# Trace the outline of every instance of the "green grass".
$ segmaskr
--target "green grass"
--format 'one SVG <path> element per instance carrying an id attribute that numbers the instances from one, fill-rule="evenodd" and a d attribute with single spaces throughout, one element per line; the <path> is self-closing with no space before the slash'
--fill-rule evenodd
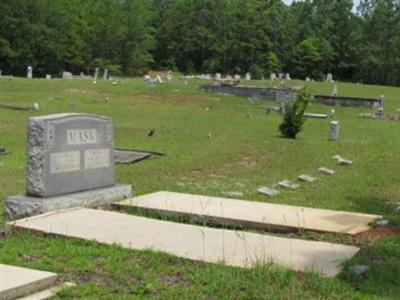
<path id="1" fill-rule="evenodd" d="M 358 114 L 370 109 L 336 107 L 335 119 L 341 122 L 340 139 L 334 143 L 327 140 L 329 120 L 309 119 L 296 140 L 281 139 L 278 130 L 281 116 L 272 112 L 269 116 L 254 106 L 274 103 L 261 101 L 251 105 L 246 99 L 202 92 L 197 87 L 198 81 L 190 81 L 187 87 L 179 79 L 168 85 L 160 85 L 152 88 L 144 86 L 142 79 L 121 79 L 117 86 L 100 80 L 96 85 L 89 81 L 37 80 L 16 79 L 12 81 L 0 79 L 0 103 L 26 105 L 39 102 L 41 111 L 14 111 L 0 108 L 0 147 L 5 147 L 11 154 L 0 157 L 5 166 L 0 169 L 0 203 L 7 197 L 24 191 L 26 158 L 26 123 L 29 116 L 63 112 L 83 112 L 104 115 L 112 117 L 115 129 L 115 146 L 166 152 L 166 157 L 148 160 L 132 165 L 116 165 L 117 182 L 133 184 L 136 195 L 163 190 L 221 196 L 230 191 L 242 191 L 245 199 L 369 213 L 381 214 L 395 226 L 400 226 L 400 215 L 393 210 L 400 197 L 400 122 L 359 119 Z M 78 287 L 62 291 L 58 297 L 94 299 L 127 298 L 240 299 L 244 298 L 287 299 L 347 299 L 400 298 L 400 240 L 395 237 L 383 239 L 371 245 L 364 245 L 360 254 L 345 265 L 345 271 L 336 279 L 327 279 L 311 274 L 299 274 L 271 265 L 248 270 L 193 262 L 150 251 L 128 251 L 118 247 L 100 246 L 92 243 L 45 236 L 37 237 L 26 234 L 10 234 L 0 239 L 0 262 L 59 272 L 63 279 L 78 282 Z M 386 112 L 396 113 L 400 105 L 400 88 L 339 83 L 338 88 L 339 95 L 375 97 L 385 94 Z M 285 191 L 272 199 L 256 193 L 257 188 L 264 185 L 270 186 L 283 179 L 294 179 L 302 173 L 317 176 L 321 179 L 294 191 Z M 325 83 L 307 82 L 308 91 L 312 93 L 330 94 L 332 86 Z M 370 266 L 365 278 L 355 278 L 348 268 L 357 263 L 364 263 Z M 335 153 L 355 161 L 351 167 L 336 167 L 331 158 Z M 321 166 L 334 168 L 338 173 L 330 177 L 318 175 L 316 169 Z M 331 107 L 312 104 L 308 112 L 327 112 Z M 0 207 L 0 225 L 6 222 L 3 203 Z M 257 86 L 272 86 L 270 81 L 251 82 Z M 331 240 L 329 235 L 319 234 L 311 238 Z M 156 129 L 153 138 L 146 135 L 151 129 Z M 301 84 L 293 80 L 292 85 Z"/>

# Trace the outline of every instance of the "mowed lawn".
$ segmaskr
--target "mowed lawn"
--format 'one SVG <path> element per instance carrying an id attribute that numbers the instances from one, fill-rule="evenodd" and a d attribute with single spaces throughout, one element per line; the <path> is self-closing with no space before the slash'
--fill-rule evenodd
<path id="1" fill-rule="evenodd" d="M 273 112 L 268 115 L 256 106 L 276 104 L 268 101 L 251 102 L 243 98 L 202 92 L 197 87 L 204 81 L 189 81 L 186 86 L 183 80 L 177 79 L 170 83 L 147 88 L 141 79 L 122 78 L 116 87 L 110 82 L 73 81 L 33 79 L 0 80 L 0 103 L 18 105 L 40 104 L 40 111 L 19 111 L 0 108 L 0 145 L 11 153 L 0 157 L 4 166 L 0 167 L 0 226 L 6 222 L 3 204 L 7 196 L 23 193 L 25 184 L 26 152 L 26 124 L 29 116 L 66 112 L 82 112 L 110 116 L 114 121 L 115 147 L 149 150 L 167 153 L 161 158 L 146 160 L 136 164 L 116 166 L 116 182 L 132 184 L 136 195 L 163 190 L 221 196 L 233 191 L 242 192 L 244 199 L 377 214 L 381 214 L 391 222 L 393 232 L 400 228 L 400 214 L 393 209 L 400 204 L 400 122 L 363 119 L 359 118 L 359 113 L 371 111 L 367 108 L 335 107 L 336 113 L 334 119 L 340 121 L 341 128 L 339 141 L 329 142 L 327 138 L 330 120 L 309 119 L 296 140 L 281 138 L 278 129 L 282 116 Z M 384 236 L 374 242 L 331 235 L 304 232 L 296 234 L 297 238 L 326 240 L 354 244 L 362 247 L 360 254 L 347 263 L 342 274 L 334 279 L 326 279 L 314 274 L 302 274 L 269 265 L 249 270 L 194 262 L 151 251 L 129 251 L 116 246 L 100 246 L 95 243 L 26 234 L 3 234 L 0 239 L 0 262 L 58 272 L 63 279 L 78 283 L 78 287 L 64 290 L 57 297 L 95 299 L 165 298 L 176 299 L 240 299 L 244 298 L 287 299 L 315 298 L 344 299 L 398 299 L 400 295 L 400 239 L 398 235 Z M 385 95 L 385 113 L 400 113 L 400 88 L 338 83 L 338 95 L 376 97 Z M 281 192 L 278 196 L 272 198 L 256 193 L 260 186 L 271 186 L 284 179 L 295 179 L 301 173 L 319 177 L 318 182 L 303 184 L 298 190 Z M 326 83 L 291 81 L 291 85 L 307 84 L 309 93 L 331 94 L 332 85 Z M 371 266 L 364 277 L 356 277 L 350 269 L 354 264 L 365 264 Z M 332 156 L 336 154 L 352 160 L 354 164 L 348 167 L 335 166 Z M 325 113 L 334 107 L 311 104 L 308 112 Z M 334 176 L 319 175 L 317 169 L 322 165 L 337 170 Z M 280 85 L 269 81 L 252 81 L 251 85 L 266 86 Z M 155 135 L 147 136 L 152 129 Z"/>

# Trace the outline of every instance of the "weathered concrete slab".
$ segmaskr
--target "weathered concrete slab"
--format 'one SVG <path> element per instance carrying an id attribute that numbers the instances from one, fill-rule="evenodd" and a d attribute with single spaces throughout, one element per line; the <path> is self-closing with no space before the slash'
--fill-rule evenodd
<path id="1" fill-rule="evenodd" d="M 66 282 L 39 292 L 35 293 L 25 297 L 20 298 L 17 300 L 44 300 L 54 296 L 61 290 L 68 287 L 73 287 L 77 285 L 75 284 L 70 282 Z"/>
<path id="2" fill-rule="evenodd" d="M 382 216 L 337 211 L 267 203 L 196 195 L 168 192 L 159 192 L 124 200 L 115 204 L 122 206 L 129 206 L 160 213 L 185 215 L 200 219 L 206 219 L 220 224 L 231 225 L 240 225 L 258 228 L 268 228 L 272 227 L 283 228 L 302 229 L 325 232 L 352 234 L 356 234 L 369 229 L 368 223 L 372 222 Z"/>
<path id="3" fill-rule="evenodd" d="M 284 238 L 240 231 L 210 228 L 164 221 L 135 216 L 109 211 L 82 208 L 68 210 L 63 212 L 46 214 L 14 222 L 14 228 L 36 231 L 88 240 L 108 244 L 116 244 L 129 249 L 143 250 L 148 249 L 165 252 L 176 256 L 193 260 L 214 263 L 223 263 L 227 265 L 243 267 L 251 267 L 259 264 L 273 262 L 297 271 L 313 271 L 329 277 L 335 276 L 340 272 L 342 261 L 350 258 L 360 250 L 356 247 L 320 242 Z"/>
<path id="4" fill-rule="evenodd" d="M 0 264 L 0 299 L 5 300 L 14 299 L 32 294 L 33 293 L 38 292 L 52 285 L 56 282 L 57 278 L 57 274 L 53 273 L 29 269 L 8 265 Z"/>
<path id="5" fill-rule="evenodd" d="M 334 175 L 335 173 L 335 171 L 331 169 L 325 167 L 321 167 L 317 170 L 326 175 Z"/>
<path id="6" fill-rule="evenodd" d="M 92 207 L 105 206 L 109 205 L 114 201 L 130 198 L 132 197 L 132 189 L 131 185 L 121 184 L 117 184 L 113 186 L 86 191 L 51 197 L 44 198 L 32 197 L 21 195 L 8 197 L 6 200 L 6 211 L 7 217 L 11 220 L 27 217 L 58 210 L 75 207 Z"/>

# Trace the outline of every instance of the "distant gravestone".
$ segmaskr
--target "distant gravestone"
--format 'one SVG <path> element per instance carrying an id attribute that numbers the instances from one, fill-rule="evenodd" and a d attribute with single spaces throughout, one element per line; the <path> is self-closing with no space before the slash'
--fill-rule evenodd
<path id="1" fill-rule="evenodd" d="M 234 75 L 234 80 L 240 80 L 241 79 L 241 75 L 237 74 Z"/>
<path id="2" fill-rule="evenodd" d="M 226 79 L 228 80 L 232 80 L 232 76 L 230 75 L 226 75 Z"/>
<path id="3" fill-rule="evenodd" d="M 64 79 L 71 80 L 73 79 L 73 76 L 71 72 L 64 71 L 62 74 L 62 78 Z"/>
<path id="4" fill-rule="evenodd" d="M 52 79 L 51 75 L 50 74 L 46 74 L 46 79 L 48 80 Z"/>
<path id="5" fill-rule="evenodd" d="M 290 74 L 288 73 L 286 73 L 285 76 L 285 80 L 291 80 Z"/>
<path id="6" fill-rule="evenodd" d="M 108 78 L 108 69 L 104 69 L 103 78 L 103 80 L 107 80 Z"/>
<path id="7" fill-rule="evenodd" d="M 33 75 L 33 68 L 30 66 L 28 66 L 27 69 L 27 77 L 28 79 L 32 79 Z"/>
<path id="8" fill-rule="evenodd" d="M 26 183 L 26 196 L 17 196 L 9 197 L 6 201 L 6 210 L 9 218 L 13 219 L 41 213 L 58 209 L 79 206 L 107 205 L 116 200 L 131 196 L 131 185 L 114 185 L 113 123 L 110 118 L 94 115 L 74 113 L 30 117 L 28 121 L 27 170 Z"/>
<path id="9" fill-rule="evenodd" d="M 221 74 L 220 73 L 216 73 L 215 75 L 215 79 L 219 80 L 220 78 L 221 80 Z"/>
<path id="10" fill-rule="evenodd" d="M 0 77 L 2 77 L 2 70 L 0 68 Z"/>
<path id="11" fill-rule="evenodd" d="M 326 81 L 330 83 L 333 83 L 333 75 L 331 73 L 327 73 L 327 76 Z"/>
<path id="12" fill-rule="evenodd" d="M 270 76 L 270 80 L 273 81 L 277 79 L 277 77 L 275 73 L 271 73 Z"/>
<path id="13" fill-rule="evenodd" d="M 331 121 L 329 131 L 328 139 L 331 141 L 333 141 L 337 139 L 339 135 L 340 125 L 338 121 Z"/>
<path id="14" fill-rule="evenodd" d="M 284 78 L 284 74 L 283 73 L 279 73 L 278 78 L 279 80 L 283 80 Z"/>
<path id="15" fill-rule="evenodd" d="M 94 75 L 93 79 L 96 80 L 97 80 L 99 73 L 99 68 L 97 67 L 96 66 Z"/>
<path id="16" fill-rule="evenodd" d="M 251 79 L 251 75 L 248 71 L 245 75 L 245 80 L 250 81 Z"/>
<path id="17" fill-rule="evenodd" d="M 333 89 L 331 95 L 331 96 L 336 97 L 338 93 L 337 84 L 335 83 L 333 87 Z"/>

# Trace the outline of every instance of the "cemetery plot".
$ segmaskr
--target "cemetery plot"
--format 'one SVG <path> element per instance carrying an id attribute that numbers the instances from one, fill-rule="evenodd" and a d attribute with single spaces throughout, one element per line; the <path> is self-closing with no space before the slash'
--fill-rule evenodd
<path id="1" fill-rule="evenodd" d="M 214 263 L 223 263 L 230 266 L 247 267 L 273 262 L 297 271 L 312 271 L 331 278 L 341 272 L 341 262 L 355 255 L 360 249 L 356 247 L 329 243 L 291 239 L 239 231 L 212 228 L 169 222 L 107 211 L 82 208 L 69 210 L 57 213 L 50 213 L 22 220 L 12 223 L 13 227 L 17 229 L 32 231 L 83 239 L 108 244 L 116 244 L 128 249 L 160 251 L 192 260 Z"/>
<path id="2" fill-rule="evenodd" d="M 0 264 L 0 299 L 5 300 L 14 299 L 32 294 L 33 293 L 41 291 L 51 286 L 56 282 L 57 278 L 57 274 L 41 271 L 29 269 L 8 265 Z"/>
<path id="3" fill-rule="evenodd" d="M 376 215 L 354 213 L 320 209 L 302 207 L 232 199 L 168 192 L 158 192 L 141 196 L 130 199 L 123 200 L 115 204 L 122 207 L 134 207 L 139 209 L 151 211 L 163 214 L 176 215 L 183 215 L 203 220 L 204 219 L 221 224 L 260 228 L 268 228 L 273 227 L 291 229 L 302 229 L 325 232 L 341 233 L 353 235 L 369 229 L 368 224 L 382 216 Z"/>
<path id="4" fill-rule="evenodd" d="M 138 162 L 145 159 L 149 158 L 153 156 L 162 156 L 165 154 L 157 152 L 152 152 L 139 150 L 135 150 L 123 149 L 115 148 L 114 151 L 114 161 L 117 163 L 127 164 L 132 163 Z"/>

